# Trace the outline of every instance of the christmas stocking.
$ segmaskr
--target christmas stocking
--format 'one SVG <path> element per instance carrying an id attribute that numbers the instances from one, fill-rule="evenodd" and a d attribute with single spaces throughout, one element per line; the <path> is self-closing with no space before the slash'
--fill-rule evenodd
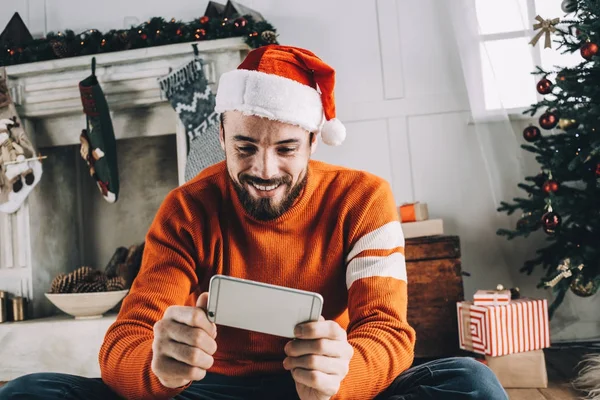
<path id="1" fill-rule="evenodd" d="M 44 157 L 38 157 L 32 144 L 24 130 L 9 92 L 6 82 L 6 72 L 4 68 L 0 68 L 0 190 L 0 212 L 12 213 L 17 211 L 33 188 L 38 184 L 42 174 L 42 168 L 40 160 Z"/>
<path id="2" fill-rule="evenodd" d="M 108 105 L 95 74 L 95 58 L 92 58 L 92 74 L 79 83 L 80 94 L 87 123 L 87 128 L 83 130 L 80 136 L 81 145 L 80 150 L 81 155 L 88 165 L 90 173 L 97 185 L 104 199 L 110 203 L 117 202 L 119 191 L 119 180 L 117 158 L 116 142 Z"/>
<path id="3" fill-rule="evenodd" d="M 178 69 L 159 79 L 162 92 L 170 102 L 186 130 L 188 150 L 185 173 L 185 181 L 190 180 L 205 168 L 225 159 L 219 141 L 219 116 L 214 112 L 215 102 L 215 97 L 210 88 L 204 72 L 202 60 L 196 55 L 194 59 Z"/>

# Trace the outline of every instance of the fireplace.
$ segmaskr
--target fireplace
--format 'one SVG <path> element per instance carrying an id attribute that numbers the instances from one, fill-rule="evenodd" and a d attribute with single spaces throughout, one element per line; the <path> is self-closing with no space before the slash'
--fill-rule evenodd
<path id="1" fill-rule="evenodd" d="M 110 204 L 103 199 L 79 154 L 79 135 L 86 124 L 79 95 L 78 82 L 89 75 L 92 56 L 88 56 L 7 67 L 10 89 L 27 132 L 41 154 L 49 157 L 43 161 L 43 177 L 22 206 L 15 214 L 0 214 L 0 289 L 28 298 L 28 315 L 34 318 L 49 316 L 59 312 L 44 298 L 53 278 L 61 272 L 70 272 L 82 265 L 103 269 L 117 247 L 141 243 L 159 206 L 169 191 L 183 183 L 187 150 L 185 132 L 172 108 L 161 95 L 157 79 L 190 60 L 193 55 L 192 46 L 188 43 L 96 55 L 96 74 L 108 101 L 117 142 L 118 167 L 121 186 L 118 202 Z M 220 74 L 237 67 L 249 50 L 240 37 L 196 43 L 214 91 Z"/>

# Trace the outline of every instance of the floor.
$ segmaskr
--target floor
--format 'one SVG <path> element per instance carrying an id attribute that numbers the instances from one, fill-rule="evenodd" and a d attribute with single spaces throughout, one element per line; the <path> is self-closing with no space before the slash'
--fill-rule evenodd
<path id="1" fill-rule="evenodd" d="M 583 355 L 591 351 L 588 349 L 574 347 L 565 349 L 556 348 L 546 349 L 545 354 L 549 384 L 547 389 L 507 389 L 510 400 L 563 400 L 578 399 L 582 398 L 582 394 L 575 391 L 569 383 L 576 374 L 577 368 L 577 364 Z M 0 382 L 1 387 L 5 382 Z"/>

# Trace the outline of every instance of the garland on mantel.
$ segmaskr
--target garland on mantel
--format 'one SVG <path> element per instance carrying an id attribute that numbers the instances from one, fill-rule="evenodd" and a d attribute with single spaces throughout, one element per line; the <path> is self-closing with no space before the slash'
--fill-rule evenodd
<path id="1" fill-rule="evenodd" d="M 20 46 L 13 46 L 6 44 L 0 46 L 0 67 L 19 64 L 103 53 L 181 43 L 236 37 L 244 37 L 246 42 L 250 47 L 255 48 L 270 44 L 277 44 L 277 36 L 275 28 L 269 23 L 265 21 L 255 21 L 252 16 L 246 15 L 235 19 L 202 17 L 186 23 L 172 19 L 168 21 L 160 17 L 155 17 L 140 25 L 122 30 L 111 30 L 104 34 L 98 30 L 92 28 L 76 35 L 72 30 L 55 33 L 49 33 L 46 38 L 33 40 Z"/>

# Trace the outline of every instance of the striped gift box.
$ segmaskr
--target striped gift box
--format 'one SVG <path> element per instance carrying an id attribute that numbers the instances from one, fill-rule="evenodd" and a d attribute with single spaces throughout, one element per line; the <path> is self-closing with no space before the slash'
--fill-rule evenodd
<path id="1" fill-rule="evenodd" d="M 511 294 L 510 290 L 478 290 L 473 297 L 473 304 L 480 306 L 496 306 L 504 304 L 508 304 L 511 299 Z"/>
<path id="2" fill-rule="evenodd" d="M 498 356 L 550 347 L 548 311 L 547 300 L 524 299 L 512 300 L 505 305 L 491 306 L 478 306 L 469 301 L 458 302 L 457 307 L 459 330 L 459 345 L 461 349 L 491 356 Z"/>

